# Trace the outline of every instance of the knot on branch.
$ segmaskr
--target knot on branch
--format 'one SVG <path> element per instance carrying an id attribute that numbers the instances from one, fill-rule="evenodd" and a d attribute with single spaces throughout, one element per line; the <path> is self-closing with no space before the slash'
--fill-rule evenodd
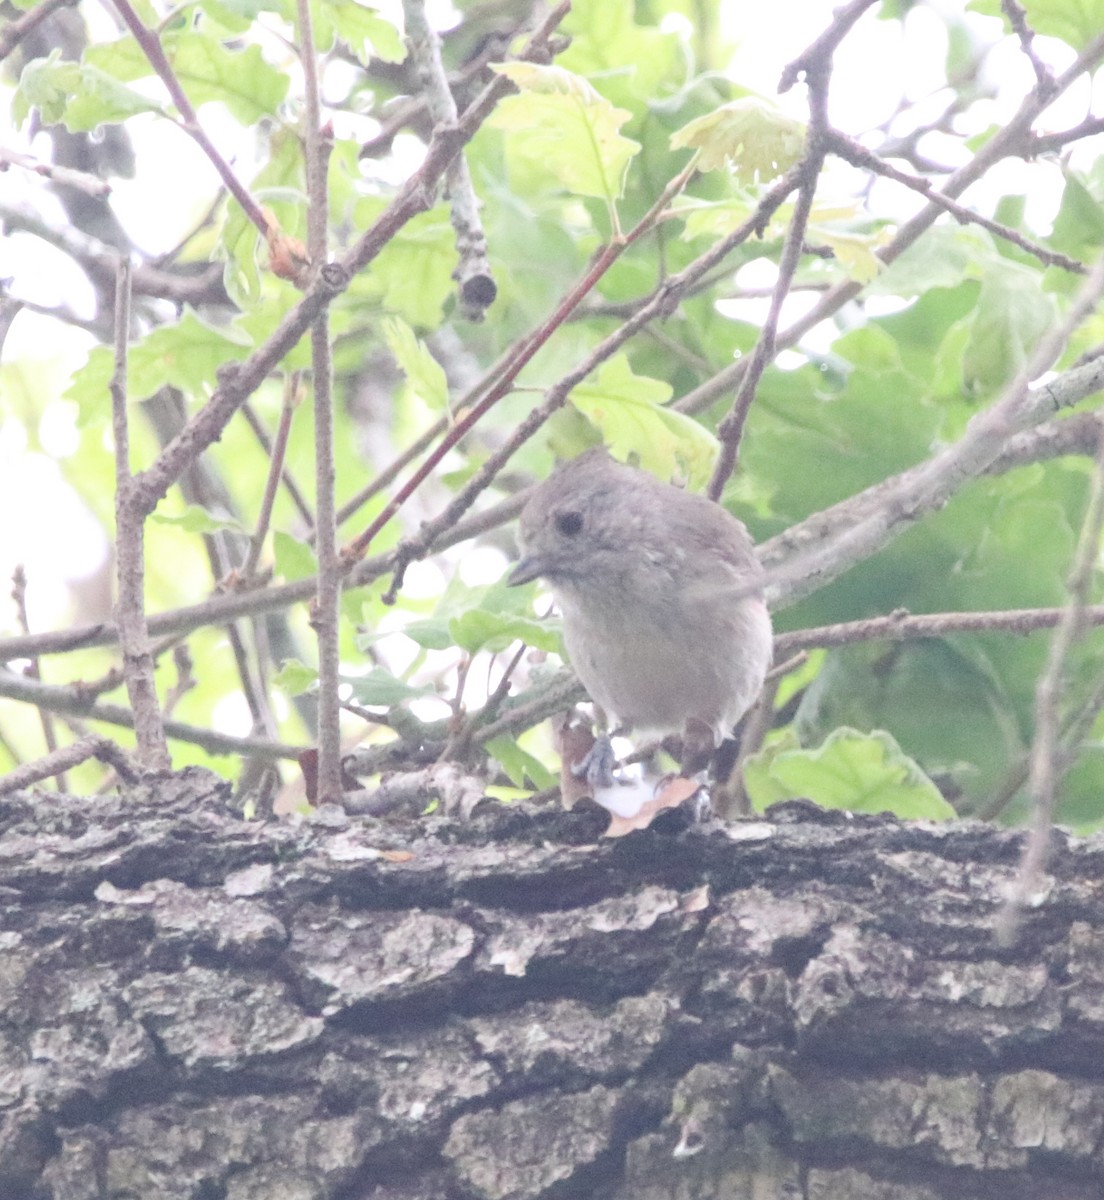
<path id="1" fill-rule="evenodd" d="M 320 288 L 329 294 L 336 294 L 348 287 L 349 273 L 346 268 L 339 263 L 331 262 L 323 265 L 320 269 L 318 277 Z"/>

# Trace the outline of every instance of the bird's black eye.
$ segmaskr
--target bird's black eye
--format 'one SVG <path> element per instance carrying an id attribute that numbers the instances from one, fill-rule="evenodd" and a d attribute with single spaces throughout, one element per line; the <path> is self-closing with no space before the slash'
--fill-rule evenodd
<path id="1" fill-rule="evenodd" d="M 583 514 L 576 510 L 568 510 L 556 514 L 554 521 L 557 530 L 562 536 L 572 537 L 579 533 L 583 525 Z"/>

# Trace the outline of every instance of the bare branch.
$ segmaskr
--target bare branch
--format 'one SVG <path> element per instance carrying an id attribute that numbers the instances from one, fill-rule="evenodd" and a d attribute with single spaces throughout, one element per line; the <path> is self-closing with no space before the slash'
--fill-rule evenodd
<path id="1" fill-rule="evenodd" d="M 78 0 L 41 0 L 38 4 L 17 18 L 10 21 L 0 31 L 0 61 L 4 60 L 33 30 L 55 11 L 61 8 L 75 6 Z"/>
<path id="2" fill-rule="evenodd" d="M 59 184 L 70 187 L 89 195 L 103 197 L 111 194 L 112 188 L 108 182 L 86 172 L 40 161 L 29 155 L 0 147 L 0 172 L 16 166 Z"/>
<path id="3" fill-rule="evenodd" d="M 977 213 L 936 189 L 930 180 L 900 171 L 856 140 L 835 130 L 829 130 L 826 135 L 830 151 L 857 167 L 865 168 L 921 194 L 950 213 L 961 224 L 974 224 L 1019 247 L 1046 265 L 1057 266 L 1076 274 L 1085 274 L 1085 264 L 1064 254 L 1051 250 L 1024 236 L 1015 229 Z"/>
<path id="4" fill-rule="evenodd" d="M 281 415 L 275 439 L 267 448 L 270 464 L 255 529 L 250 541 L 250 548 L 240 573 L 245 580 L 251 579 L 256 570 L 267 533 L 277 490 L 283 474 L 288 440 L 293 416 L 298 403 L 300 373 L 296 371 L 285 376 Z"/>
<path id="5" fill-rule="evenodd" d="M 914 614 L 902 609 L 886 615 L 826 626 L 814 627 L 778 634 L 775 638 L 775 658 L 777 662 L 799 650 L 836 647 L 870 641 L 907 641 L 945 637 L 960 633 L 1005 633 L 1019 636 L 1056 627 L 1066 608 L 1035 608 L 1030 609 Z M 1086 607 L 1083 611 L 1085 623 L 1094 626 L 1104 625 L 1104 605 Z"/>
<path id="6" fill-rule="evenodd" d="M 154 662 L 150 647 L 144 607 L 145 573 L 144 538 L 144 514 L 134 502 L 134 480 L 130 471 L 129 431 L 127 405 L 127 357 L 130 317 L 130 261 L 121 256 L 118 261 L 114 310 L 115 332 L 115 365 L 110 383 L 116 470 L 116 563 L 117 597 L 114 613 L 123 655 L 124 677 L 135 720 L 138 761 L 145 770 L 166 770 L 171 767 L 154 680 Z"/>
<path id="7" fill-rule="evenodd" d="M 1022 51 L 1030 63 L 1035 74 L 1038 87 L 1043 90 L 1054 85 L 1052 72 L 1041 60 L 1035 52 L 1034 47 L 1035 32 L 1028 25 L 1026 11 L 1017 0 L 1001 0 L 1001 7 L 1020 42 Z"/>
<path id="8" fill-rule="evenodd" d="M 768 603 L 781 608 L 826 584 L 859 561 L 869 557 L 910 524 L 946 503 L 965 483 L 981 474 L 1002 453 L 1010 438 L 1104 386 L 1104 361 L 1096 359 L 1047 383 L 1029 387 L 1029 380 L 1043 372 L 1053 361 L 1070 335 L 1093 309 L 1104 291 L 1104 256 L 1092 270 L 1065 319 L 1041 341 L 1028 364 L 994 405 L 974 416 L 961 439 L 914 468 L 804 522 L 761 549 L 765 559 L 775 560 L 787 544 L 792 553 L 769 573 Z"/>
<path id="9" fill-rule="evenodd" d="M 1030 759 L 1030 785 L 1033 803 L 1032 823 L 1013 888 L 997 919 L 998 937 L 1004 945 L 1014 940 L 1023 911 L 1046 892 L 1044 876 L 1049 857 L 1061 767 L 1059 763 L 1060 705 L 1064 677 L 1072 650 L 1086 629 L 1086 612 L 1104 528 L 1104 436 L 1100 442 L 1090 494 L 1069 580 L 1069 599 L 1050 644 L 1046 665 L 1035 686 L 1035 730 Z"/>
<path id="10" fill-rule="evenodd" d="M 270 231 L 270 222 L 205 132 L 164 51 L 156 33 L 146 27 L 128 0 L 113 0 L 114 5 L 158 76 L 162 80 L 183 120 L 182 129 L 200 146 L 219 175 L 227 189 L 235 198 L 249 219 L 266 239 Z"/>
<path id="11" fill-rule="evenodd" d="M 865 12 L 875 4 L 878 0 L 851 0 L 850 4 L 833 12 L 832 24 L 794 60 L 784 68 L 778 87 L 779 93 L 786 93 L 803 75 L 807 77 L 822 71 L 831 58 L 835 50 Z"/>
<path id="12" fill-rule="evenodd" d="M 119 250 L 72 227 L 56 228 L 27 210 L 0 203 L 0 217 L 7 229 L 26 232 L 56 247 L 75 260 L 95 283 L 113 288 Z M 132 295 L 143 295 L 164 299 L 176 304 L 225 304 L 229 302 L 223 283 L 222 264 L 212 263 L 199 274 L 192 275 L 181 271 L 165 269 L 148 263 L 140 263 L 132 268 Z M 42 312 L 42 307 L 27 303 L 27 307 Z M 79 319 L 63 318 L 79 324 Z"/>
<path id="13" fill-rule="evenodd" d="M 946 181 L 941 196 L 956 198 L 985 174 L 997 162 L 1006 157 L 1034 153 L 1031 126 L 1051 102 L 1104 57 L 1104 37 L 1104 33 L 1091 42 L 1055 83 L 1055 90 L 1037 88 L 1028 95 L 1012 118 L 988 140 L 975 157 Z M 778 335 L 777 350 L 792 348 L 811 330 L 838 311 L 862 291 L 862 285 L 849 280 L 835 285 L 802 317 Z M 679 400 L 674 406 L 679 411 L 697 414 L 738 383 L 747 367 L 747 360 L 739 360 Z M 924 233 L 944 210 L 941 204 L 929 202 L 921 211 L 901 225 L 891 243 L 880 251 L 878 256 L 885 264 L 894 261 Z"/>
<path id="14" fill-rule="evenodd" d="M 78 685 L 65 686 L 53 685 L 30 679 L 0 667 L 0 695 L 68 716 L 134 729 L 134 714 L 128 706 L 91 701 Z M 169 719 L 162 722 L 167 737 L 197 745 L 212 754 L 296 760 L 308 748 L 256 737 L 239 737 Z"/>
<path id="15" fill-rule="evenodd" d="M 148 514 L 182 473 L 217 438 L 240 406 L 260 386 L 285 355 L 293 349 L 321 311 L 348 286 L 348 281 L 368 264 L 409 220 L 429 206 L 434 186 L 466 141 L 475 133 L 510 84 L 499 75 L 463 113 L 453 128 L 436 131 L 420 167 L 407 179 L 383 213 L 338 264 L 327 265 L 265 343 L 243 362 L 226 366 L 220 374 L 218 390 L 141 476 L 141 493 Z M 550 13 L 522 52 L 522 58 L 538 53 L 570 7 L 566 0 Z"/>
<path id="16" fill-rule="evenodd" d="M 21 564 L 15 567 L 12 577 L 12 598 L 16 608 L 16 613 L 19 626 L 25 633 L 29 633 L 30 629 L 26 604 L 26 594 L 27 580 L 24 568 Z M 47 710 L 38 710 L 45 744 L 48 752 L 57 750 L 58 743 L 52 715 Z M 31 659 L 25 673 L 30 678 L 41 679 L 40 665 L 37 659 Z M 68 790 L 64 773 L 58 773 L 58 789 L 63 792 Z"/>
<path id="17" fill-rule="evenodd" d="M 56 776 L 61 779 L 65 772 L 94 757 L 112 767 L 118 776 L 126 782 L 133 782 L 140 778 L 140 771 L 121 747 L 102 735 L 90 734 L 61 749 L 55 749 L 45 756 L 33 762 L 22 765 L 6 775 L 0 783 L 0 795 L 10 794 L 27 788 L 43 780 Z"/>
<path id="18" fill-rule="evenodd" d="M 462 150 L 447 170 L 447 181 L 451 219 L 460 261 L 454 273 L 460 292 L 460 312 L 471 321 L 481 321 L 487 308 L 493 303 L 497 292 L 487 255 L 487 243 L 479 216 L 479 206 L 465 157 Z M 439 40 L 426 15 L 425 0 L 404 0 L 403 9 L 407 38 L 419 82 L 422 86 L 429 112 L 436 125 L 452 125 L 457 119 L 457 108 L 450 89 L 441 56 Z"/>
<path id="19" fill-rule="evenodd" d="M 338 802 L 342 792 L 340 729 L 340 665 L 338 628 L 341 571 L 336 546 L 334 437 L 332 383 L 333 379 L 327 308 L 323 307 L 311 326 L 312 375 L 314 402 L 315 499 L 315 533 L 318 562 L 318 584 L 311 610 L 311 623 L 317 636 L 319 678 L 317 732 L 318 752 L 316 794 L 317 803 Z M 299 54 L 304 73 L 305 95 L 305 147 L 308 200 L 308 253 L 313 264 L 327 262 L 328 206 L 326 173 L 332 142 L 332 128 L 321 128 L 321 104 L 309 0 L 297 0 Z"/>

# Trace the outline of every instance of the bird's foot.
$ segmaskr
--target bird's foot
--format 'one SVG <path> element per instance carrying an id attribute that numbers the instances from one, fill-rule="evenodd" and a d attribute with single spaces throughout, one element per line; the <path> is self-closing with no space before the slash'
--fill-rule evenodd
<path id="1" fill-rule="evenodd" d="M 572 774 L 577 778 L 584 778 L 593 793 L 600 788 L 610 788 L 622 781 L 612 773 L 617 761 L 609 735 L 602 734 L 596 740 L 582 760 L 572 765 Z"/>

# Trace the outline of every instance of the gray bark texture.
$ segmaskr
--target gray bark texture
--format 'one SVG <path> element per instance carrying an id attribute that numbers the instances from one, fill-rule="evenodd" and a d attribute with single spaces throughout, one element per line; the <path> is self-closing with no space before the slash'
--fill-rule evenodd
<path id="1" fill-rule="evenodd" d="M 119 795 L 80 799 L 34 791 L 0 799 L 0 1199 L 5 1200 L 767 1200 L 1100 1200 L 1104 1184 L 1104 842 L 1056 837 L 1052 887 L 1011 950 L 995 946 L 992 922 L 1019 855 L 1020 837 L 975 824 L 918 825 L 783 806 L 761 821 L 657 828 L 605 840 L 597 813 L 485 803 L 467 820 L 381 821 L 324 809 L 308 822 L 243 821 L 229 808 L 226 785 L 202 770 L 148 778 Z"/>

